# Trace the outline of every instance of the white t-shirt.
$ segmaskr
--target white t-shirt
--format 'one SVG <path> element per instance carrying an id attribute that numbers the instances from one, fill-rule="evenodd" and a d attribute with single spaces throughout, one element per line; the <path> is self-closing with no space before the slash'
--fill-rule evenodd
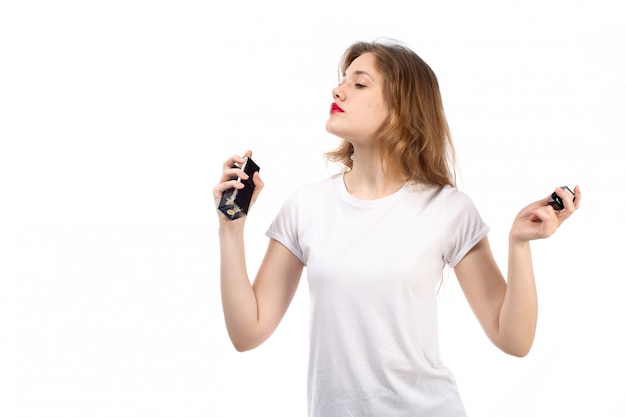
<path id="1" fill-rule="evenodd" d="M 376 200 L 360 200 L 348 194 L 341 174 L 301 187 L 289 197 L 268 230 L 267 235 L 283 244 L 306 265 L 311 301 L 308 388 L 309 417 L 381 416 L 460 417 L 466 416 L 453 375 L 440 361 L 438 342 L 437 291 L 445 264 L 454 267 L 472 247 L 488 233 L 489 229 L 482 220 L 472 201 L 456 188 L 408 184 L 392 195 Z"/>

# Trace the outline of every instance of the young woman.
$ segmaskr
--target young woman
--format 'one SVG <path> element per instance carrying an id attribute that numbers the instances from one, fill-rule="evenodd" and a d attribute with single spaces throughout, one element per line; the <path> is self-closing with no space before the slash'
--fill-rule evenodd
<path id="1" fill-rule="evenodd" d="M 506 281 L 494 260 L 487 237 L 488 229 L 470 199 L 455 187 L 452 146 L 435 73 L 413 51 L 397 43 L 361 42 L 351 45 L 341 60 L 342 82 L 332 90 L 333 100 L 325 129 L 343 139 L 343 145 L 327 155 L 330 160 L 343 162 L 345 172 L 298 189 L 285 203 L 267 232 L 270 244 L 252 286 L 246 269 L 243 234 L 245 217 L 232 222 L 220 213 L 221 282 L 222 300 L 227 329 L 235 348 L 242 351 L 257 347 L 271 335 L 288 308 L 306 265 L 311 299 L 309 372 L 308 377 L 309 416 L 419 416 L 458 417 L 466 415 L 452 374 L 439 360 L 436 295 L 445 265 L 453 268 L 468 302 L 489 339 L 506 354 L 525 356 L 533 343 L 537 318 L 537 301 L 529 241 L 548 237 L 580 206 L 581 192 L 576 186 L 575 197 L 557 187 L 556 191 L 566 206 L 558 212 L 548 204 L 548 196 L 526 207 L 517 215 L 510 230 L 508 272 Z M 229 178 L 247 175 L 231 166 L 243 160 L 236 155 L 224 162 L 222 180 L 213 190 L 216 203 L 224 190 L 243 186 Z M 254 202 L 264 186 L 259 176 L 254 173 Z"/>

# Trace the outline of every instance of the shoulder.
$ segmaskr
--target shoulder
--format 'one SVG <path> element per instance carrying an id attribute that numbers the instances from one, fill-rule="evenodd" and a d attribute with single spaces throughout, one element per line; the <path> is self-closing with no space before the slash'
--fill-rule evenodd
<path id="1" fill-rule="evenodd" d="M 451 227 L 457 224 L 469 221 L 482 221 L 479 212 L 472 199 L 464 192 L 455 187 L 449 186 L 423 185 L 418 184 L 410 186 L 410 192 L 414 195 L 413 199 L 419 199 L 418 204 L 426 210 L 434 214 L 435 218 L 439 219 Z"/>
<path id="2" fill-rule="evenodd" d="M 410 194 L 415 197 L 426 200 L 431 204 L 437 205 L 438 204 L 448 207 L 453 208 L 457 206 L 462 207 L 472 206 L 473 203 L 470 197 L 464 192 L 453 186 L 447 186 L 431 185 L 416 183 L 412 183 L 407 186 L 407 188 Z"/>
<path id="3" fill-rule="evenodd" d="M 337 184 L 341 179 L 340 173 L 317 181 L 304 184 L 296 188 L 294 192 L 290 195 L 289 199 L 308 199 L 315 198 L 321 195 L 327 195 L 333 192 L 338 188 Z"/>
<path id="4" fill-rule="evenodd" d="M 455 187 L 449 186 L 444 187 L 444 192 L 445 191 L 449 202 L 459 204 L 465 206 L 472 206 L 474 205 L 473 201 L 469 195 Z"/>
<path id="5" fill-rule="evenodd" d="M 333 188 L 337 187 L 338 182 L 342 181 L 342 174 L 335 174 L 328 177 L 312 182 L 301 185 L 298 189 L 304 192 L 309 192 L 322 191 Z"/>
<path id="6" fill-rule="evenodd" d="M 337 188 L 337 180 L 341 179 L 336 175 L 316 181 L 303 184 L 299 186 L 287 196 L 283 204 L 282 210 L 290 210 L 306 208 L 312 208 L 318 206 L 321 202 L 328 201 L 332 194 Z"/>

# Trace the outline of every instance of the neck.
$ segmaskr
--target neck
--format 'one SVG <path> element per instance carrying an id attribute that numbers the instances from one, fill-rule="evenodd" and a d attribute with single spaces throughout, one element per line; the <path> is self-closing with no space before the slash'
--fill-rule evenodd
<path id="1" fill-rule="evenodd" d="M 384 163 L 381 159 L 379 154 L 374 152 L 358 152 L 355 150 L 353 157 L 353 168 L 344 175 L 344 183 L 349 193 L 355 197 L 366 200 L 372 200 L 382 198 L 392 194 L 399 190 L 407 181 L 391 173 L 389 169 L 385 169 Z"/>

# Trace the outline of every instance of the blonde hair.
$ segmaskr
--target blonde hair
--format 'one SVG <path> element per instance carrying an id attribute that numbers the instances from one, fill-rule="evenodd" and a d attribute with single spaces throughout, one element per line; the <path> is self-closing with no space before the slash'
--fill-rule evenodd
<path id="1" fill-rule="evenodd" d="M 433 71 L 417 54 L 407 47 L 397 42 L 383 41 L 353 43 L 345 52 L 340 62 L 340 73 L 344 73 L 350 64 L 360 55 L 370 52 L 375 56 L 376 67 L 383 77 L 385 98 L 389 104 L 391 113 L 388 123 L 383 128 L 379 135 L 381 154 L 387 168 L 405 180 L 444 186 L 448 185 L 455 186 L 456 182 L 454 149 L 443 107 L 438 81 Z M 348 169 L 352 168 L 353 145 L 344 140 L 337 149 L 324 154 L 329 161 L 342 163 Z"/>

